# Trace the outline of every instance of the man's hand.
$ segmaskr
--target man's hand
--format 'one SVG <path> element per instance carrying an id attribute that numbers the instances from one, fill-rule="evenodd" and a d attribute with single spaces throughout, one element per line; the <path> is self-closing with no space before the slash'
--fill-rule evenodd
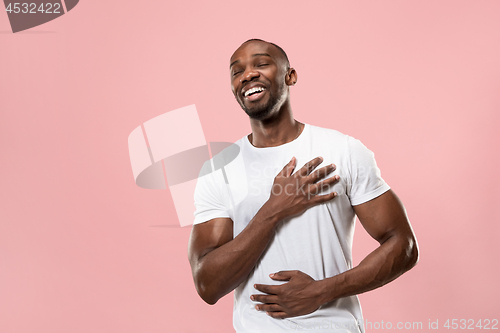
<path id="1" fill-rule="evenodd" d="M 332 164 L 313 171 L 322 161 L 322 157 L 317 157 L 309 162 L 292 175 L 296 162 L 294 157 L 274 179 L 273 190 L 268 200 L 250 221 L 243 231 L 233 238 L 233 221 L 229 218 L 217 218 L 193 226 L 189 243 L 188 254 L 197 291 L 204 301 L 210 304 L 214 304 L 223 296 L 233 290 L 247 278 L 264 251 L 275 234 L 275 229 L 283 219 L 298 214 L 315 205 L 333 199 L 337 194 L 333 192 L 323 195 L 315 195 L 322 190 L 338 181 L 338 176 L 323 179 L 336 169 Z M 296 279 L 295 283 L 289 282 L 292 286 L 301 279 Z M 316 309 L 299 310 L 312 312 Z"/>
<path id="2" fill-rule="evenodd" d="M 338 194 L 333 191 L 324 195 L 316 195 L 322 191 L 329 188 L 339 180 L 338 175 L 325 179 L 325 177 L 336 169 L 335 165 L 331 164 L 314 171 L 315 168 L 323 161 L 322 157 L 315 158 L 307 163 L 300 169 L 296 173 L 292 175 L 296 165 L 295 156 L 282 170 L 275 178 L 272 188 L 270 197 L 266 204 L 271 207 L 271 211 L 276 212 L 280 220 L 284 218 L 299 214 L 303 212 L 310 207 L 333 199 Z"/>
<path id="3" fill-rule="evenodd" d="M 281 285 L 270 285 L 256 284 L 254 288 L 268 295 L 256 294 L 251 296 L 252 301 L 263 303 L 256 305 L 256 310 L 266 311 L 268 315 L 274 318 L 285 318 L 308 314 L 318 309 L 323 303 L 320 299 L 319 288 L 317 288 L 317 281 L 308 275 L 300 271 L 297 270 L 293 271 L 282 271 L 269 275 L 273 280 L 284 281 L 290 281 Z"/>

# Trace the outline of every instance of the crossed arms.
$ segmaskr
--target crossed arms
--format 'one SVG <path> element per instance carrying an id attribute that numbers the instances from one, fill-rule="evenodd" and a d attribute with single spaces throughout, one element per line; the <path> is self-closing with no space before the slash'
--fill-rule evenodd
<path id="1" fill-rule="evenodd" d="M 274 235 L 275 229 L 284 218 L 299 214 L 312 206 L 334 199 L 337 194 L 333 192 L 323 195 L 310 195 L 319 192 L 324 188 L 331 186 L 339 180 L 338 176 L 324 178 L 335 170 L 335 165 L 330 165 L 314 170 L 323 160 L 319 157 L 312 160 L 292 175 L 296 162 L 294 157 L 274 179 L 273 185 L 289 189 L 285 191 L 272 191 L 269 199 L 261 208 L 242 232 L 233 238 L 233 221 L 228 218 L 218 218 L 193 226 L 189 242 L 188 255 L 197 292 L 206 303 L 214 304 L 222 297 L 233 290 L 247 278 Z M 275 318 L 284 318 L 302 315 L 313 312 L 325 303 L 344 297 L 362 293 L 379 287 L 393 280 L 414 266 L 418 260 L 418 247 L 404 208 L 395 194 L 390 190 L 375 199 L 353 207 L 355 212 L 364 228 L 380 245 L 354 268 L 338 275 L 317 281 L 301 271 L 282 271 L 269 275 L 274 280 L 289 281 L 281 285 L 254 285 L 262 294 L 251 295 L 251 299 L 257 303 L 256 308 Z"/>

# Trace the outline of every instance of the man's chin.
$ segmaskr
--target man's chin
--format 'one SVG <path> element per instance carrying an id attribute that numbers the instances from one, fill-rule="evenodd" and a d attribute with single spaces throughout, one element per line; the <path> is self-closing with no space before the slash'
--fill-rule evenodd
<path id="1" fill-rule="evenodd" d="M 242 109 L 247 113 L 247 114 L 250 118 L 258 120 L 263 120 L 267 118 L 271 113 L 271 109 L 266 107 L 260 108 L 246 108 L 246 107 Z"/>

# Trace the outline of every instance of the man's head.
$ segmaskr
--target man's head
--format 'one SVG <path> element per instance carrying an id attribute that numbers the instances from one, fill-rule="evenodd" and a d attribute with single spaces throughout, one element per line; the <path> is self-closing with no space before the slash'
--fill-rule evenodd
<path id="1" fill-rule="evenodd" d="M 242 108 L 251 118 L 259 120 L 265 120 L 277 113 L 281 108 L 285 102 L 289 101 L 289 86 L 294 84 L 297 80 L 297 75 L 294 69 L 290 67 L 286 53 L 278 45 L 257 39 L 252 39 L 243 43 L 233 54 L 230 61 L 231 88 L 236 99 Z"/>

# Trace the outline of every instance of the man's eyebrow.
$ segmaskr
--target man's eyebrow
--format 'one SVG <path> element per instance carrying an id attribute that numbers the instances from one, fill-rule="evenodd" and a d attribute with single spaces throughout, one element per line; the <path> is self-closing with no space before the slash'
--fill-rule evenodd
<path id="1" fill-rule="evenodd" d="M 265 56 L 272 58 L 268 53 L 256 53 L 258 54 L 253 54 L 252 57 Z M 230 68 L 235 64 L 239 62 L 239 60 L 236 60 L 230 64 Z"/>
<path id="2" fill-rule="evenodd" d="M 230 64 L 230 68 L 235 64 L 239 62 L 239 60 L 237 60 L 235 61 Z"/>
<path id="3" fill-rule="evenodd" d="M 271 57 L 272 56 L 266 53 L 256 53 L 258 54 L 253 54 L 252 57 L 263 56 Z"/>

